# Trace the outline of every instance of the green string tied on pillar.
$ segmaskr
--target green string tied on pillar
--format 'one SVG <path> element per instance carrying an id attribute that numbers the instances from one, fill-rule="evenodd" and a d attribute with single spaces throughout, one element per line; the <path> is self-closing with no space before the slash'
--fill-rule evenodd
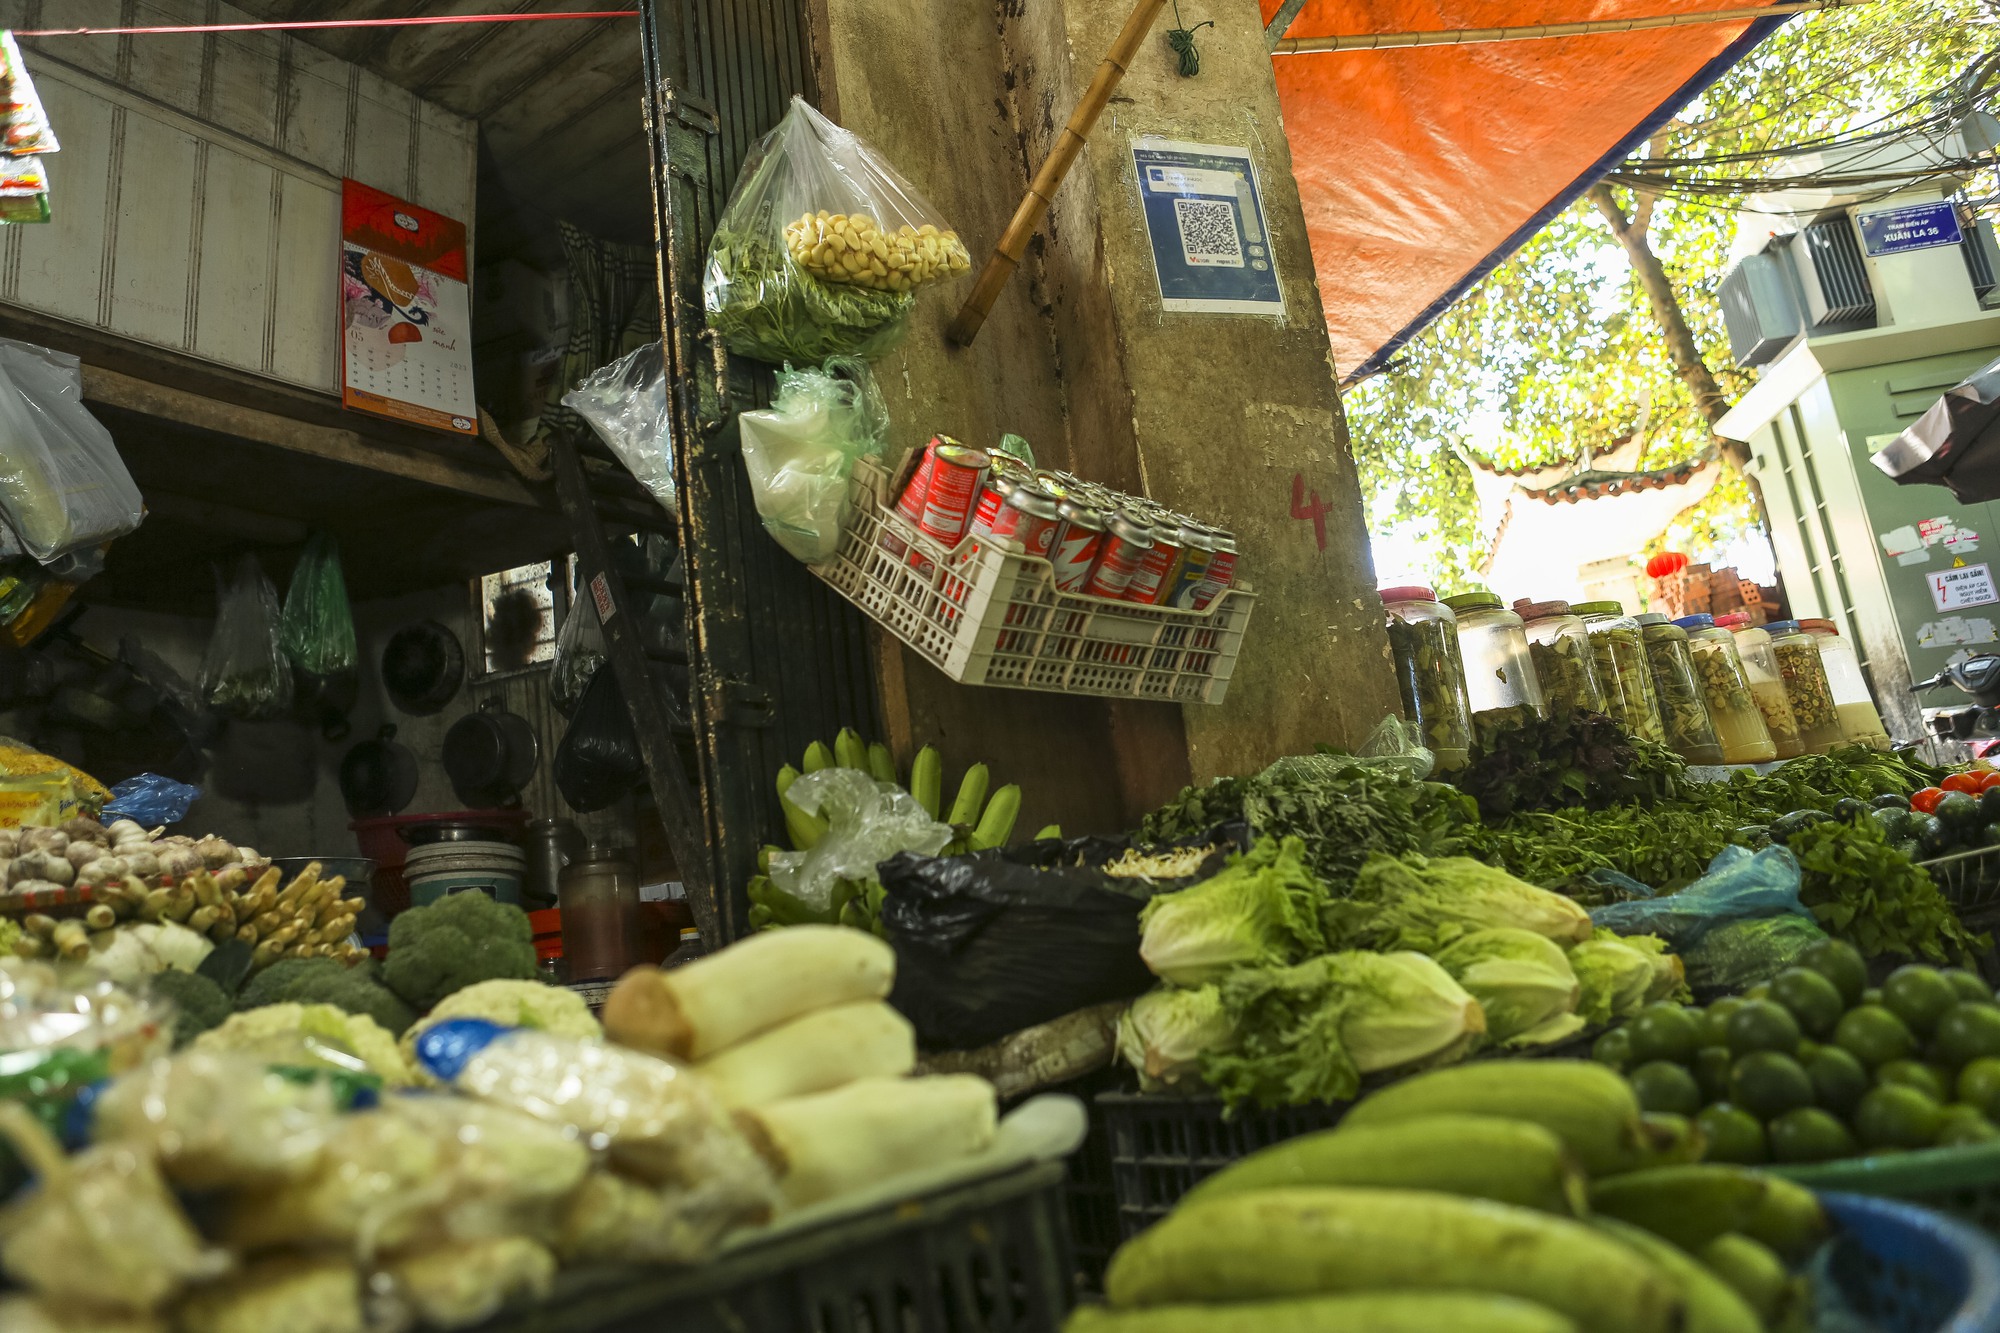
<path id="1" fill-rule="evenodd" d="M 1200 56 L 1195 44 L 1195 34 L 1202 28 L 1214 26 L 1213 21 L 1204 21 L 1191 29 L 1183 26 L 1176 26 L 1166 33 L 1167 40 L 1178 59 L 1178 74 L 1184 78 L 1192 78 L 1200 73 Z M 1182 23 L 1177 0 L 1175 0 L 1176 25 Z"/>

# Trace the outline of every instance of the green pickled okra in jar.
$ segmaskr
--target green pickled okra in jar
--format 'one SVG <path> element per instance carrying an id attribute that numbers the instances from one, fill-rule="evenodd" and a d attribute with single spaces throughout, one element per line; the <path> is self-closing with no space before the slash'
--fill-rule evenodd
<path id="1" fill-rule="evenodd" d="M 1401 587 L 1383 591 L 1392 660 L 1406 717 L 1418 730 L 1424 745 L 1432 750 L 1441 771 L 1465 766 L 1471 742 L 1470 710 L 1455 616 L 1425 587 Z"/>
<path id="2" fill-rule="evenodd" d="M 1655 691 L 1666 744 L 1690 764 L 1718 765 L 1724 762 L 1724 753 L 1690 657 L 1688 635 L 1661 613 L 1647 613 L 1637 617 Z"/>

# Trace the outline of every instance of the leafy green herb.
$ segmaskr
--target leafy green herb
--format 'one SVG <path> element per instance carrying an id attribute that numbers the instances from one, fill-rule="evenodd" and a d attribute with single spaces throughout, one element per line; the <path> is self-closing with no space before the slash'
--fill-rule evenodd
<path id="1" fill-rule="evenodd" d="M 1973 952 L 1990 947 L 1990 939 L 1967 932 L 1929 874 L 1889 843 L 1879 825 L 1867 820 L 1854 824 L 1831 822 L 1812 826 L 1792 835 L 1788 845 L 1803 869 L 1801 898 L 1829 932 L 1852 943 L 1867 956 L 1890 954 L 1927 957 L 1935 962 L 1969 964 Z"/>
<path id="2" fill-rule="evenodd" d="M 1475 756 L 1465 769 L 1451 777 L 1454 784 L 1475 798 L 1487 819 L 1502 819 L 1518 811 L 1607 806 L 1627 801 L 1673 799 L 1683 788 L 1684 761 L 1663 746 L 1633 736 L 1607 715 L 1555 708 L 1546 720 L 1529 710 L 1482 712 L 1475 720 Z"/>
<path id="3" fill-rule="evenodd" d="M 887 349 L 902 334 L 905 317 L 914 305 L 914 295 L 821 281 L 799 267 L 783 244 L 758 234 L 718 229 L 711 241 L 705 291 L 708 322 L 733 353 L 774 364 L 817 365 L 833 356 L 871 357 Z"/>

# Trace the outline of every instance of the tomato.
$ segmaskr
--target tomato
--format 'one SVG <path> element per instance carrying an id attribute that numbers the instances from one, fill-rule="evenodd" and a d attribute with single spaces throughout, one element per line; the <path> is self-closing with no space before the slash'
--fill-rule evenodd
<path id="1" fill-rule="evenodd" d="M 1941 787 L 1929 787 L 1916 792 L 1910 799 L 1910 809 L 1923 814 L 1932 814 L 1946 793 Z"/>
<path id="2" fill-rule="evenodd" d="M 1947 792 L 1963 792 L 1976 795 L 1982 788 L 1982 774 L 1976 770 L 1950 774 L 1940 784 L 1941 789 Z"/>
<path id="3" fill-rule="evenodd" d="M 1980 790 L 1982 793 L 2000 785 L 2000 771 L 1989 771 L 1982 774 Z"/>

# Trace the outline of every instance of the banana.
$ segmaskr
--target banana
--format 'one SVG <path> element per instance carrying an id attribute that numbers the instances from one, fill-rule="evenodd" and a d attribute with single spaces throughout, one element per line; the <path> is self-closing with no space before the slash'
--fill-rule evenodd
<path id="1" fill-rule="evenodd" d="M 941 755 L 934 747 L 926 745 L 917 754 L 913 762 L 909 787 L 910 793 L 931 818 L 938 818 L 941 798 L 942 764 Z"/>
<path id="2" fill-rule="evenodd" d="M 1007 784 L 994 793 L 976 827 L 967 840 L 969 850 L 977 852 L 1004 846 L 1011 835 L 1018 816 L 1021 802 L 1021 788 L 1016 784 Z"/>
<path id="3" fill-rule="evenodd" d="M 877 781 L 895 784 L 898 778 L 893 756 L 887 746 L 879 742 L 871 744 L 867 747 L 867 769 Z"/>
<path id="4" fill-rule="evenodd" d="M 1052 824 L 1045 827 L 1035 835 L 1034 841 L 1059 840 L 1063 837 L 1060 824 Z"/>
<path id="5" fill-rule="evenodd" d="M 799 771 L 787 763 L 779 771 L 776 778 L 776 788 L 779 795 L 784 797 L 788 792 L 790 787 L 801 775 Z"/>
<path id="6" fill-rule="evenodd" d="M 809 745 L 802 759 L 802 768 L 805 773 L 812 773 L 834 766 L 834 755 L 823 742 L 815 741 Z"/>
<path id="7" fill-rule="evenodd" d="M 838 766 L 845 768 L 868 771 L 867 747 L 858 734 L 850 728 L 842 728 L 835 739 L 834 752 Z"/>
<path id="8" fill-rule="evenodd" d="M 815 847 L 827 831 L 827 822 L 819 816 L 806 812 L 782 794 L 779 799 L 789 836 L 796 850 L 807 851 Z"/>
<path id="9" fill-rule="evenodd" d="M 978 822 L 985 802 L 990 782 L 990 771 L 985 763 L 975 763 L 965 773 L 949 817 L 945 822 L 955 826 L 971 826 Z"/>
<path id="10" fill-rule="evenodd" d="M 1744 1168 L 1717 1164 L 1663 1167 L 1632 1172 L 1594 1184 L 1590 1198 L 1592 1210 L 1644 1228 L 1692 1254 L 1725 1233 L 1742 1232 L 1762 1205 L 1770 1176 Z"/>

